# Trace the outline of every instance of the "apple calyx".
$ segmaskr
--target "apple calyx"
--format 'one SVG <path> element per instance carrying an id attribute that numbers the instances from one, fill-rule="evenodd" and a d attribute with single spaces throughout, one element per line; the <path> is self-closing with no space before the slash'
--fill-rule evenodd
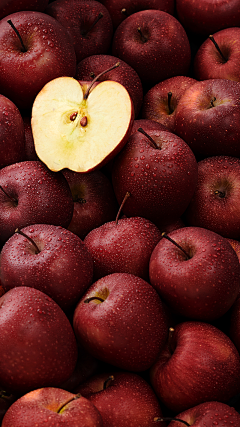
<path id="1" fill-rule="evenodd" d="M 178 418 L 166 417 L 162 417 L 160 418 L 156 417 L 155 419 L 154 417 L 154 422 L 169 421 L 176 421 L 180 422 L 189 427 L 192 426 L 187 422 Z"/>
<path id="2" fill-rule="evenodd" d="M 112 66 L 105 70 L 99 74 L 92 80 L 91 84 L 88 88 L 84 95 L 83 99 L 85 100 L 87 99 L 92 88 L 95 83 L 101 76 L 110 71 L 118 67 L 119 65 L 120 67 L 120 62 L 115 63 L 113 66 Z"/>
<path id="3" fill-rule="evenodd" d="M 92 24 L 87 30 L 83 30 L 81 31 L 81 35 L 84 37 L 86 37 L 91 30 L 92 30 L 99 20 L 103 17 L 103 13 L 101 12 L 100 12 Z"/>
<path id="4" fill-rule="evenodd" d="M 81 396 L 81 394 L 79 393 L 77 394 L 66 401 L 56 412 L 56 413 L 60 413 L 59 414 L 64 411 L 65 406 L 71 402 L 80 398 Z"/>
<path id="5" fill-rule="evenodd" d="M 141 37 L 141 39 L 142 43 L 146 43 L 148 40 L 149 39 L 145 36 L 144 35 L 142 32 L 141 27 L 138 27 L 137 30 Z"/>
<path id="6" fill-rule="evenodd" d="M 173 110 L 171 103 L 172 96 L 172 92 L 168 92 L 168 105 L 169 115 L 170 115 L 174 112 L 174 108 Z"/>
<path id="7" fill-rule="evenodd" d="M 153 138 L 148 134 L 141 128 L 141 127 L 136 130 L 141 133 L 148 138 L 152 147 L 156 149 L 160 149 L 160 148 L 155 142 Z"/>
<path id="8" fill-rule="evenodd" d="M 226 194 L 224 191 L 217 190 L 213 193 L 216 195 L 220 198 L 225 198 Z"/>
<path id="9" fill-rule="evenodd" d="M 15 231 L 15 233 L 19 234 L 26 238 L 32 243 L 36 250 L 36 254 L 39 254 L 40 252 L 40 251 L 37 245 L 32 238 L 27 235 L 23 232 L 17 228 Z"/>
<path id="10" fill-rule="evenodd" d="M 11 19 L 8 19 L 7 22 L 12 28 L 18 37 L 20 41 L 22 47 L 22 51 L 23 53 L 27 52 L 27 50 L 24 44 L 21 36 L 19 32 L 12 22 Z"/>
<path id="11" fill-rule="evenodd" d="M 117 226 L 119 218 L 119 217 L 121 213 L 123 207 L 126 201 L 130 196 L 131 195 L 130 192 L 126 192 L 126 193 L 122 202 L 120 206 L 116 217 L 115 223 Z"/>
<path id="12" fill-rule="evenodd" d="M 212 42 L 216 48 L 217 50 L 220 54 L 222 58 L 225 63 L 227 62 L 227 60 L 223 54 L 214 38 L 213 35 L 209 35 L 209 37 L 208 37 Z"/>
<path id="13" fill-rule="evenodd" d="M 104 382 L 103 386 L 103 390 L 106 390 L 111 384 L 114 380 L 115 379 L 113 375 L 110 375 Z"/>
<path id="14" fill-rule="evenodd" d="M 216 97 L 213 97 L 210 102 L 210 104 L 209 108 L 211 108 L 215 107 L 214 102 L 216 101 Z"/>
<path id="15" fill-rule="evenodd" d="M 0 390 L 0 398 L 7 400 L 10 400 L 13 396 L 14 395 L 10 394 L 4 390 Z"/>
<path id="16" fill-rule="evenodd" d="M 187 260 L 190 260 L 191 258 L 189 254 L 175 241 L 171 238 L 164 232 L 162 233 L 162 237 L 167 239 L 168 240 L 181 250 L 185 255 L 187 258 Z"/>
<path id="17" fill-rule="evenodd" d="M 17 206 L 18 204 L 18 200 L 10 196 L 4 189 L 0 184 L 0 188 L 7 197 L 13 202 L 14 206 Z"/>

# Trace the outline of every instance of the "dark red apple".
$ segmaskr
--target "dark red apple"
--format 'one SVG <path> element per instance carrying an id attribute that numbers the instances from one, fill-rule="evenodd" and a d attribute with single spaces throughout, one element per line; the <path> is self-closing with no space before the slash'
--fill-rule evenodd
<path id="1" fill-rule="evenodd" d="M 18 11 L 27 10 L 44 12 L 49 0 L 21 0 L 19 3 L 19 0 L 1 0 L 0 11 L 0 19 L 4 18 L 6 16 Z"/>

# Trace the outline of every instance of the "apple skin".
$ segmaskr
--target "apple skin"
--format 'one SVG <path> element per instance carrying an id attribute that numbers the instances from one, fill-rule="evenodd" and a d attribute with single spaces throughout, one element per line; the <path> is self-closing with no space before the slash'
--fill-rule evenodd
<path id="1" fill-rule="evenodd" d="M 164 308 L 160 298 L 157 293 L 149 283 L 134 275 L 125 273 L 114 273 L 100 279 L 91 286 L 80 300 L 74 312 L 73 321 L 73 326 L 78 342 L 91 354 L 103 361 L 123 369 L 135 372 L 147 370 L 155 361 L 166 341 L 168 327 Z M 92 300 L 87 303 L 83 302 L 89 298 L 98 296 L 105 301 Z"/>
<path id="2" fill-rule="evenodd" d="M 74 204 L 69 186 L 66 180 L 62 174 L 51 172 L 41 161 L 26 161 L 7 166 L 0 170 L 0 184 L 15 201 L 11 200 L 3 191 L 0 191 L 0 225 L 1 229 L 0 242 L 5 243 L 14 233 L 17 228 L 21 228 L 33 224 L 43 223 L 47 224 L 58 225 L 67 228 L 70 223 L 73 212 Z"/>
<path id="3" fill-rule="evenodd" d="M 2 19 L 6 16 L 19 11 L 26 10 L 34 11 L 34 10 L 38 11 L 43 12 L 47 6 L 49 0 L 21 0 L 21 2 L 18 1 L 20 0 L 1 0 L 0 13 L 0 19 Z"/>
<path id="4" fill-rule="evenodd" d="M 1 71 L 0 76 L 0 89 L 1 93 L 10 99 L 21 109 L 30 109 L 35 97 L 46 83 L 55 78 L 62 76 L 74 76 L 76 71 L 76 57 L 71 38 L 66 30 L 60 23 L 50 16 L 44 13 L 32 11 L 20 11 L 7 16 L 0 21 L 0 44 L 2 47 L 0 54 Z M 7 22 L 10 18 L 21 36 L 27 52 L 22 52 L 22 47 L 17 35 Z"/>
<path id="5" fill-rule="evenodd" d="M 142 278 L 147 281 L 149 280 L 149 262 L 151 254 L 153 250 L 161 238 L 161 233 L 157 226 L 147 219 L 139 217 L 121 218 L 117 223 L 114 221 L 108 222 L 99 227 L 94 229 L 85 237 L 84 242 L 92 257 L 94 266 L 94 281 L 111 273 L 130 273 Z"/>
<path id="6" fill-rule="evenodd" d="M 25 160 L 25 150 L 24 125 L 22 117 L 20 112 L 16 106 L 11 100 L 4 96 L 0 94 L 0 161 L 0 169 L 11 164 Z"/>
<path id="7" fill-rule="evenodd" d="M 199 160 L 212 156 L 225 155 L 229 156 L 240 157 L 240 146 L 238 142 L 240 131 L 240 86 L 238 82 L 225 79 L 209 79 L 194 84 L 186 90 L 179 102 L 176 110 L 175 123 L 175 133 L 181 137 L 189 145 L 196 156 Z"/>
<path id="8" fill-rule="evenodd" d="M 240 267 L 238 257 L 228 241 L 223 237 L 211 231 L 198 227 L 184 227 L 168 234 L 168 237 L 175 241 L 179 245 L 189 254 L 190 259 L 173 243 L 163 237 L 152 252 L 149 264 L 149 270 L 150 282 L 165 302 L 176 313 L 189 318 L 209 322 L 221 317 L 229 310 L 234 303 L 239 293 L 240 281 Z"/>
<path id="9" fill-rule="evenodd" d="M 212 427 L 216 425 L 219 427 L 227 427 L 228 425 L 234 427 L 238 427 L 240 424 L 240 414 L 232 407 L 224 403 L 213 401 L 208 401 L 210 402 L 203 403 L 193 407 L 179 414 L 176 418 L 188 422 L 192 427 L 196 427 L 207 426 Z M 183 427 L 184 423 L 177 421 L 171 421 L 167 427 Z"/>
<path id="10" fill-rule="evenodd" d="M 214 79 L 214 78 L 227 79 L 236 81 L 240 81 L 240 28 L 233 27 L 227 28 L 213 34 L 214 38 L 226 60 L 225 62 L 213 43 L 209 38 L 205 40 L 199 48 L 194 58 L 194 75 L 197 80 Z"/>
<path id="11" fill-rule="evenodd" d="M 238 297 L 233 306 L 231 310 L 230 326 L 229 331 L 229 335 L 239 352 L 240 354 L 240 298 Z"/>
<path id="12" fill-rule="evenodd" d="M 93 264 L 91 255 L 86 246 L 79 237 L 64 228 L 46 224 L 36 224 L 21 229 L 21 232 L 33 239 L 40 251 L 38 254 L 33 244 L 25 237 L 17 233 L 10 237 L 3 247 L 0 256 L 0 275 L 3 288 L 7 291 L 15 287 L 27 286 L 40 290 L 48 295 L 65 311 L 72 309 L 86 290 L 92 284 L 93 272 Z"/>
<path id="13" fill-rule="evenodd" d="M 236 27 L 240 25 L 240 5 L 238 0 L 224 1 L 226 0 L 202 0 L 198 2 L 190 0 L 176 0 L 176 11 L 179 20 L 185 29 L 194 33 L 207 36 L 216 32 L 224 28 L 232 27 Z"/>
<path id="14" fill-rule="evenodd" d="M 32 132 L 31 123 L 31 119 L 30 117 L 25 115 L 26 116 L 23 116 L 24 129 L 25 135 L 25 160 L 30 161 L 35 160 L 33 161 L 39 160 L 39 159 L 36 153 L 34 143 Z"/>
<path id="15" fill-rule="evenodd" d="M 168 13 L 172 15 L 174 14 L 174 1 L 172 0 L 113 0 L 101 0 L 101 4 L 102 2 L 108 10 L 111 16 L 115 30 L 121 22 L 129 16 L 139 11 L 148 9 L 161 10 Z M 126 12 L 122 12 L 122 9 L 126 9 Z"/>
<path id="16" fill-rule="evenodd" d="M 83 174 L 65 169 L 62 172 L 68 183 L 71 191 L 74 202 L 74 209 L 72 219 L 68 227 L 68 229 L 74 233 L 82 239 L 84 239 L 91 230 L 100 226 L 106 222 L 111 221 L 116 217 L 118 209 L 118 204 L 113 190 L 112 183 L 102 171 L 95 171 Z"/>
<path id="17" fill-rule="evenodd" d="M 196 83 L 196 80 L 192 78 L 184 76 L 175 76 L 158 83 L 154 86 L 145 94 L 142 107 L 141 116 L 144 120 L 145 119 L 153 120 L 167 127 L 170 131 L 174 133 L 175 129 L 175 120 L 176 108 L 181 97 L 188 87 L 189 88 L 192 84 Z M 172 94 L 170 102 L 170 107 L 169 109 L 168 94 L 170 91 Z"/>
<path id="18" fill-rule="evenodd" d="M 176 414 L 186 410 L 196 405 L 213 400 L 225 403 L 240 392 L 240 356 L 235 346 L 228 336 L 219 329 L 208 323 L 193 321 L 187 321 L 177 325 L 169 338 L 169 343 L 161 353 L 156 363 L 152 366 L 150 374 L 152 386 L 160 400 L 164 404 Z"/>
<path id="19" fill-rule="evenodd" d="M 111 55 L 102 54 L 100 55 L 92 55 L 87 57 L 77 64 L 76 79 L 81 80 L 89 81 L 99 74 L 119 62 L 120 64 L 118 67 L 106 73 L 99 78 L 98 81 L 111 80 L 117 81 L 123 85 L 128 91 L 132 99 L 134 107 L 134 114 L 136 118 L 139 114 L 143 99 L 143 90 L 141 81 L 138 75 L 134 69 L 129 65 L 125 62 L 116 57 Z"/>
<path id="20" fill-rule="evenodd" d="M 198 180 L 195 192 L 184 214 L 184 220 L 187 225 L 206 228 L 215 232 L 225 237 L 240 240 L 240 159 L 228 156 L 215 156 L 204 159 L 198 163 Z"/>
<path id="21" fill-rule="evenodd" d="M 33 389 L 48 386 L 56 387 L 68 379 L 74 370 L 77 360 L 77 346 L 75 337 L 70 322 L 59 306 L 49 297 L 39 290 L 27 287 L 16 287 L 3 295 L 0 299 L 0 348 L 1 353 L 0 382 L 1 388 L 16 395 L 23 394 Z"/>
<path id="22" fill-rule="evenodd" d="M 98 1 L 92 0 L 55 0 L 54 2 L 49 4 L 45 11 L 45 13 L 50 15 L 66 28 L 72 39 L 76 55 L 77 63 L 81 61 L 88 56 L 96 54 L 105 54 L 109 51 L 113 34 L 113 27 L 111 17 L 106 7 Z M 100 13 L 102 14 L 102 18 L 96 23 L 92 29 L 85 34 L 84 32 L 90 28 Z"/>
<path id="23" fill-rule="evenodd" d="M 150 385 L 141 377 L 137 374 L 126 372 L 106 372 L 95 375 L 77 388 L 77 392 L 89 399 L 98 409 L 102 416 L 104 427 L 114 426 L 121 427 L 131 426 L 132 427 L 152 427 L 157 426 L 153 418 L 162 416 L 162 412 L 160 404 Z M 161 423 L 161 427 L 166 427 L 166 423 Z M 104 390 L 104 384 L 108 385 Z"/>
<path id="24" fill-rule="evenodd" d="M 129 139 L 127 144 L 118 156 L 117 156 L 113 165 L 112 176 L 113 187 L 119 204 L 121 204 L 126 192 L 130 192 L 130 196 L 122 208 L 122 212 L 127 216 L 140 216 L 150 220 L 162 229 L 164 224 L 173 222 L 183 214 L 187 207 L 194 193 L 197 180 L 197 163 L 192 151 L 183 140 L 176 135 L 167 131 L 149 130 L 148 134 L 153 138 L 159 149 L 153 147 L 147 137 L 139 132 L 135 132 Z"/>
<path id="25" fill-rule="evenodd" d="M 114 34 L 112 45 L 112 54 L 126 62 L 135 69 L 144 84 L 152 86 L 158 82 L 177 75 L 187 75 L 189 69 L 191 58 L 190 44 L 185 30 L 177 19 L 168 13 L 158 10 L 144 10 L 133 14 L 128 17 L 119 25 Z M 140 26 L 143 36 L 138 32 Z"/>
<path id="26" fill-rule="evenodd" d="M 46 387 L 31 391 L 18 399 L 9 409 L 5 415 L 2 423 L 2 427 L 30 427 L 42 426 L 51 427 L 55 426 L 68 427 L 103 427 L 101 415 L 94 405 L 87 399 L 81 396 L 78 396 L 60 388 Z"/>

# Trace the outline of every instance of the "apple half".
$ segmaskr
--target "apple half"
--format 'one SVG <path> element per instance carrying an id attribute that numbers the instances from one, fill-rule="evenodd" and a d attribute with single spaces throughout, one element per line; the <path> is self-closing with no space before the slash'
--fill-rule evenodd
<path id="1" fill-rule="evenodd" d="M 88 172 L 103 166 L 121 150 L 129 138 L 134 118 L 134 109 L 130 95 L 123 85 L 114 81 L 104 81 L 96 84 L 89 90 L 85 89 L 92 84 L 85 85 L 72 77 L 59 77 L 48 82 L 38 94 L 33 104 L 31 124 L 35 148 L 38 157 L 51 171 L 58 171 L 65 168 L 78 172 Z"/>

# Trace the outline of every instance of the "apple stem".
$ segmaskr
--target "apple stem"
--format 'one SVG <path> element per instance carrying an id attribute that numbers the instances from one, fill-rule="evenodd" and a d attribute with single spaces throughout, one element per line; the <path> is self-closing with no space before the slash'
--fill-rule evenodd
<path id="1" fill-rule="evenodd" d="M 213 35 L 209 35 L 209 38 L 212 42 L 216 48 L 218 52 L 219 52 L 221 56 L 225 63 L 226 61 L 227 63 L 227 60 L 223 54 L 214 38 Z"/>
<path id="2" fill-rule="evenodd" d="M 141 27 L 138 27 L 137 30 L 141 37 L 141 41 L 144 43 L 147 42 L 148 38 L 144 36 L 142 32 Z"/>
<path id="3" fill-rule="evenodd" d="M 82 36 L 85 37 L 86 37 L 86 36 L 93 28 L 97 23 L 103 16 L 103 14 L 104 13 L 100 12 L 93 23 L 90 27 L 90 28 L 86 30 L 82 30 L 81 33 Z"/>
<path id="4" fill-rule="evenodd" d="M 28 239 L 34 246 L 36 249 L 38 255 L 40 252 L 39 248 L 38 247 L 32 238 L 27 235 L 23 232 L 17 228 L 15 231 L 15 233 L 17 233 Z"/>
<path id="5" fill-rule="evenodd" d="M 136 130 L 142 133 L 142 134 L 148 138 L 151 143 L 151 146 L 154 148 L 159 149 L 159 148 L 151 136 L 148 134 L 147 134 L 141 127 Z"/>
<path id="6" fill-rule="evenodd" d="M 214 194 L 219 196 L 220 198 L 224 198 L 225 196 L 225 192 L 219 191 L 221 190 L 216 190 L 214 193 Z"/>
<path id="7" fill-rule="evenodd" d="M 172 93 L 173 92 L 168 92 L 168 104 L 169 114 L 172 114 L 174 110 L 173 109 L 171 105 Z"/>
<path id="8" fill-rule="evenodd" d="M 213 99 L 211 99 L 210 104 L 210 108 L 213 108 L 214 106 L 214 102 L 216 101 L 216 97 L 213 97 Z"/>
<path id="9" fill-rule="evenodd" d="M 84 96 L 84 100 L 86 100 L 88 98 L 90 91 L 92 88 L 92 87 L 97 80 L 103 75 L 108 72 L 116 68 L 120 65 L 120 62 L 115 63 L 113 66 L 112 66 L 106 70 L 105 70 L 99 74 L 92 80 L 91 84 L 88 88 Z"/>
<path id="10" fill-rule="evenodd" d="M 24 45 L 23 41 L 19 32 L 12 22 L 11 19 L 8 19 L 7 22 L 12 28 L 17 35 L 21 43 L 22 47 L 22 52 L 27 52 L 27 50 L 25 46 Z"/>
<path id="11" fill-rule="evenodd" d="M 14 198 L 9 195 L 0 184 L 0 188 L 7 197 L 17 206 L 18 202 L 17 199 Z"/>
<path id="12" fill-rule="evenodd" d="M 157 418 L 158 417 L 154 418 L 154 420 L 155 422 L 164 421 L 162 422 L 167 421 L 176 421 L 181 422 L 187 426 L 190 427 L 190 424 L 185 421 L 178 418 L 165 417 Z"/>
<path id="13" fill-rule="evenodd" d="M 114 376 L 112 375 L 111 375 L 104 381 L 103 390 L 106 390 L 107 386 L 108 388 L 109 386 L 112 382 L 114 380 Z"/>
<path id="14" fill-rule="evenodd" d="M 130 196 L 131 195 L 130 192 L 126 192 L 126 193 L 122 202 L 120 206 L 116 217 L 115 223 L 117 226 L 119 218 L 119 217 L 122 209 L 126 201 Z"/>
<path id="15" fill-rule="evenodd" d="M 93 300 L 98 300 L 96 301 L 104 302 L 105 300 L 100 297 L 94 296 L 92 297 L 90 297 L 85 300 L 84 299 L 84 303 L 88 303 Z"/>
<path id="16" fill-rule="evenodd" d="M 127 17 L 130 15 L 127 13 L 127 9 L 125 8 L 124 7 L 121 11 L 121 13 L 125 15 Z"/>
<path id="17" fill-rule="evenodd" d="M 81 394 L 79 393 L 77 394 L 66 401 L 57 411 L 57 413 L 60 413 L 66 405 L 75 400 L 79 399 L 81 396 Z"/>
<path id="18" fill-rule="evenodd" d="M 186 256 L 189 261 L 191 258 L 187 252 L 175 241 L 171 238 L 164 232 L 162 233 L 162 237 L 166 238 L 168 240 L 180 249 Z"/>

